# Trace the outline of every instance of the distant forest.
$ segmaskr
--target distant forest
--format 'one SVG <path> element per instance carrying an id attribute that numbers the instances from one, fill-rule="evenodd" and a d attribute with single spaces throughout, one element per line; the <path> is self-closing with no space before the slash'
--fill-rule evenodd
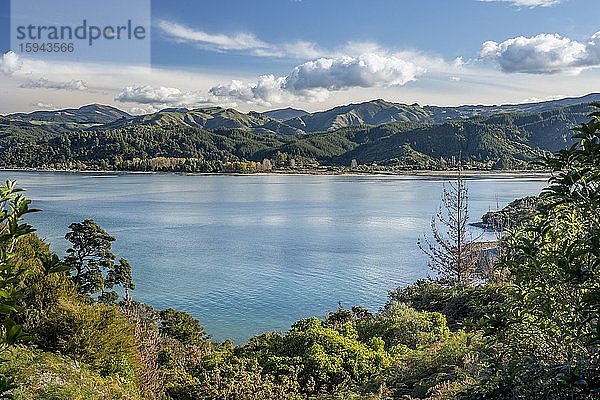
<path id="1" fill-rule="evenodd" d="M 0 117 L 0 167 L 97 170 L 204 172 L 236 172 L 247 173 L 276 170 L 293 170 L 322 169 L 367 171 L 386 170 L 439 170 L 455 168 L 459 153 L 465 168 L 485 170 L 520 170 L 537 168 L 530 162 L 550 152 L 566 148 L 573 144 L 571 129 L 586 120 L 592 108 L 586 103 L 567 105 L 553 102 L 515 107 L 442 109 L 402 105 L 378 100 L 312 114 L 307 113 L 282 121 L 270 117 L 268 113 L 241 113 L 234 110 L 215 107 L 207 109 L 167 109 L 154 114 L 135 117 L 108 106 L 93 105 L 74 110 L 46 111 Z"/>

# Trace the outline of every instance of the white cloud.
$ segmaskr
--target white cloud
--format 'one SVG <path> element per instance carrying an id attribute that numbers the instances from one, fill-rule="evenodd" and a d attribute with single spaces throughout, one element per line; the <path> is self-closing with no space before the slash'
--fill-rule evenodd
<path id="1" fill-rule="evenodd" d="M 34 103 L 31 105 L 37 109 L 55 109 L 57 108 L 54 104 L 50 103 L 39 102 L 35 103 Z"/>
<path id="2" fill-rule="evenodd" d="M 311 78 L 302 68 L 303 86 L 297 81 L 297 91 L 292 86 L 292 73 L 278 73 L 269 75 L 267 71 L 248 72 L 241 68 L 238 72 L 169 67 L 146 67 L 43 60 L 21 55 L 9 70 L 15 72 L 10 77 L 0 68 L 0 91 L 10 102 L 0 102 L 0 113 L 31 111 L 37 102 L 54 105 L 58 108 L 76 107 L 94 102 L 114 105 L 137 114 L 157 111 L 166 107 L 200 107 L 208 105 L 230 106 L 245 112 L 252 110 L 262 111 L 267 108 L 291 106 L 315 111 L 347 103 L 382 98 L 397 102 L 441 105 L 511 103 L 530 97 L 542 98 L 557 93 L 573 96 L 585 94 L 595 87 L 600 87 L 600 68 L 578 76 L 565 74 L 558 79 L 552 75 L 514 74 L 509 80 L 501 70 L 476 60 L 447 59 L 418 51 L 400 51 L 382 48 L 374 42 L 350 42 L 338 47 L 325 50 L 309 42 L 297 42 L 295 50 L 283 44 L 265 49 L 268 53 L 304 53 L 304 58 L 290 65 L 305 65 L 304 60 L 324 58 L 338 61 L 329 68 L 317 68 Z M 334 84 L 318 84 L 317 77 L 334 73 L 333 65 L 344 65 L 341 60 L 347 57 L 356 61 L 365 54 L 375 54 L 385 60 L 399 59 L 413 65 L 418 72 L 413 78 L 419 79 L 416 84 L 394 85 L 383 67 L 377 79 L 366 67 L 356 69 L 367 75 L 351 74 L 344 66 L 342 75 L 333 79 Z M 72 90 L 19 89 L 18 85 L 29 79 L 37 79 L 42 76 L 53 82 L 67 82 L 72 79 L 81 79 L 90 88 L 86 91 Z M 578 40 L 585 45 L 587 56 L 569 70 L 589 69 L 593 59 L 600 59 L 600 32 L 587 40 Z M 487 59 L 499 64 L 502 51 L 493 51 Z M 400 82 L 411 78 L 411 73 L 391 73 Z M 247 54 L 255 50 L 240 50 Z M 360 86 L 345 86 L 358 82 Z M 419 75 L 426 69 L 426 76 Z M 228 84 L 214 86 L 218 82 Z"/>
<path id="3" fill-rule="evenodd" d="M 478 0 L 484 2 L 506 2 L 518 7 L 527 7 L 531 8 L 540 7 L 548 7 L 560 4 L 563 0 Z"/>
<path id="4" fill-rule="evenodd" d="M 179 40 L 195 42 L 217 50 L 230 50 L 267 49 L 272 46 L 256 38 L 253 34 L 245 33 L 239 33 L 230 36 L 222 34 L 211 34 L 190 28 L 181 24 L 162 20 L 158 22 L 158 27 L 170 36 Z"/>
<path id="5" fill-rule="evenodd" d="M 289 55 L 300 58 L 312 59 L 324 56 L 326 54 L 325 50 L 318 47 L 315 43 L 303 40 L 291 43 L 285 43 L 282 45 L 283 53 Z"/>
<path id="6" fill-rule="evenodd" d="M 521 103 L 533 103 L 550 101 L 562 99 L 568 97 L 568 96 L 558 94 L 560 95 L 551 95 L 540 97 L 535 96 L 528 98 L 522 100 Z"/>
<path id="7" fill-rule="evenodd" d="M 127 103 L 135 103 L 153 107 L 150 108 L 146 107 L 145 110 L 156 110 L 168 107 L 194 107 L 208 104 L 212 104 L 212 99 L 206 97 L 197 92 L 186 92 L 177 88 L 160 86 L 156 87 L 147 85 L 141 86 L 131 86 L 123 88 L 115 97 L 115 101 Z"/>
<path id="8" fill-rule="evenodd" d="M 141 106 L 137 106 L 129 108 L 128 113 L 132 115 L 137 115 L 150 114 L 158 112 L 162 108 L 151 105 L 145 105 Z"/>
<path id="9" fill-rule="evenodd" d="M 84 81 L 80 80 L 73 80 L 62 82 L 56 82 L 50 81 L 45 78 L 34 79 L 30 79 L 21 84 L 19 87 L 29 89 L 38 89 L 42 88 L 47 89 L 65 90 L 72 91 L 84 91 L 88 89 L 87 85 Z"/>
<path id="10" fill-rule="evenodd" d="M 463 61 L 462 57 L 458 57 L 452 60 L 447 60 L 441 57 L 413 50 L 395 51 L 383 48 L 378 44 L 374 42 L 362 42 L 350 41 L 340 48 L 332 52 L 330 57 L 343 57 L 348 56 L 359 57 L 365 54 L 375 54 L 384 57 L 394 57 L 403 60 L 408 60 L 422 70 L 426 70 L 429 73 L 433 73 L 445 75 L 457 74 L 462 72 L 467 63 Z"/>
<path id="11" fill-rule="evenodd" d="M 556 34 L 542 34 L 531 37 L 518 37 L 509 39 L 500 43 L 493 41 L 487 41 L 483 43 L 480 55 L 482 59 L 496 62 L 503 72 L 511 73 L 518 72 L 534 74 L 550 74 L 562 72 L 577 74 L 587 68 L 600 67 L 600 31 L 591 37 L 585 44 Z"/>
<path id="12" fill-rule="evenodd" d="M 220 84 L 211 88 L 209 93 L 217 98 L 235 101 L 240 101 L 252 104 L 256 104 L 264 106 L 268 106 L 274 103 L 281 103 L 287 100 L 294 98 L 294 95 L 284 89 L 286 77 L 278 77 L 271 74 L 260 76 L 255 83 L 245 83 L 239 80 L 233 80 L 227 84 Z"/>
<path id="13" fill-rule="evenodd" d="M 317 89 L 340 90 L 352 87 L 370 87 L 403 85 L 410 81 L 415 80 L 417 76 L 425 72 L 423 69 L 410 62 L 394 56 L 385 56 L 373 53 L 369 53 L 356 57 L 346 56 L 335 58 L 322 58 L 304 63 L 294 68 L 292 72 L 286 79 L 285 88 L 294 91 Z"/>
<path id="14" fill-rule="evenodd" d="M 243 52 L 262 57 L 282 57 L 305 58 L 315 58 L 324 55 L 324 51 L 315 44 L 307 41 L 299 41 L 277 45 L 263 41 L 251 33 L 237 33 L 229 35 L 223 34 L 212 34 L 174 22 L 162 20 L 158 22 L 158 27 L 168 36 L 177 41 L 194 43 L 204 49 L 220 52 L 231 51 Z"/>
<path id="15" fill-rule="evenodd" d="M 287 76 L 279 77 L 272 75 L 262 75 L 253 83 L 244 83 L 236 79 L 228 84 L 216 86 L 210 89 L 210 93 L 217 97 L 224 97 L 259 104 L 281 103 L 283 99 L 300 98 L 310 101 L 321 101 L 328 96 L 329 92 L 355 88 L 367 88 L 400 86 L 412 81 L 425 72 L 424 68 L 393 55 L 385 55 L 370 53 L 354 57 L 350 56 L 342 56 L 334 58 L 321 58 L 298 65 Z"/>
<path id="16" fill-rule="evenodd" d="M 1 72 L 7 75 L 11 75 L 16 72 L 20 70 L 22 66 L 22 61 L 19 56 L 19 55 L 12 51 L 3 54 L 0 58 L 0 72 Z"/>

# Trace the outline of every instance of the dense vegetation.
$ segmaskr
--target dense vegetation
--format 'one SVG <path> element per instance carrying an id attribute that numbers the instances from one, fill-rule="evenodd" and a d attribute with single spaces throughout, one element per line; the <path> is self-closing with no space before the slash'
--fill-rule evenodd
<path id="1" fill-rule="evenodd" d="M 541 194 L 543 201 L 502 237 L 502 254 L 488 280 L 423 281 L 391 292 L 384 309 L 374 314 L 360 307 L 340 308 L 324 317 L 299 320 L 286 333 L 270 332 L 251 338 L 246 344 L 210 341 L 199 321 L 176 309 L 157 310 L 126 297 L 120 302 L 111 289 L 134 290 L 126 260 L 117 262 L 109 244 L 115 239 L 90 220 L 71 225 L 67 238 L 73 243 L 67 257 L 61 260 L 33 232 L 33 228 L 23 222 L 31 204 L 10 181 L 0 189 L 0 316 L 2 320 L 0 360 L 0 391 L 5 398 L 26 399 L 357 399 L 412 398 L 447 399 L 593 399 L 600 394 L 600 114 L 579 128 L 578 144 L 541 160 L 545 167 L 555 171 L 549 187 Z"/>
<path id="2" fill-rule="evenodd" d="M 571 144 L 569 129 L 584 121 L 591 108 L 588 104 L 528 106 L 522 109 L 535 111 L 523 112 L 519 107 L 505 108 L 470 107 L 437 109 L 403 105 L 376 100 L 369 102 L 339 107 L 323 112 L 306 114 L 282 121 L 257 113 L 244 114 L 235 110 L 216 107 L 195 110 L 167 109 L 154 114 L 133 117 L 106 106 L 88 106 L 75 110 L 12 115 L 0 118 L 0 167 L 203 172 L 257 172 L 275 169 L 288 171 L 314 169 L 319 166 L 336 170 L 375 171 L 379 170 L 444 169 L 456 167 L 459 153 L 466 169 L 532 169 L 531 162 L 550 151 L 561 150 Z"/>
<path id="3" fill-rule="evenodd" d="M 517 199 L 511 202 L 500 210 L 490 211 L 484 214 L 481 221 L 472 225 L 491 230 L 501 231 L 507 228 L 512 228 L 528 221 L 534 216 L 536 211 L 542 204 L 544 200 L 536 196 L 528 196 L 523 198 Z"/>

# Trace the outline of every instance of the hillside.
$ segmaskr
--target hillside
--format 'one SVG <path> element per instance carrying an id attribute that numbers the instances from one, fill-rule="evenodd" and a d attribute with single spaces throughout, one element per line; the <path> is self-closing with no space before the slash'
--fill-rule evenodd
<path id="1" fill-rule="evenodd" d="M 261 113 L 273 119 L 281 121 L 289 120 L 290 119 L 302 117 L 310 113 L 303 110 L 291 108 L 292 107 L 287 107 L 287 108 L 272 110 Z"/>
<path id="2" fill-rule="evenodd" d="M 146 125 L 160 127 L 181 127 L 200 128 L 208 130 L 229 129 L 244 129 L 252 131 L 256 133 L 276 133 L 288 135 L 303 133 L 302 131 L 291 127 L 280 121 L 269 117 L 263 114 L 252 112 L 245 114 L 233 109 L 227 109 L 219 107 L 206 108 L 190 110 L 183 108 L 177 108 L 165 109 L 153 114 L 143 115 L 126 119 L 120 119 L 101 127 L 111 129 L 120 128 L 128 126 L 135 126 Z"/>
<path id="3" fill-rule="evenodd" d="M 367 142 L 330 160 L 332 165 L 349 165 L 352 159 L 360 160 L 360 164 L 369 164 L 400 165 L 411 166 L 418 169 L 425 165 L 429 168 L 434 169 L 445 164 L 442 160 L 448 162 L 462 153 L 464 160 L 477 162 L 482 167 L 501 169 L 526 169 L 529 162 L 542 155 L 543 151 L 530 145 L 525 141 L 515 139 L 521 133 L 513 127 L 502 127 L 495 125 L 480 123 L 468 120 L 451 122 L 445 124 L 423 127 L 403 132 L 392 129 L 387 125 L 372 129 L 372 131 L 388 130 L 389 135 L 384 135 L 378 140 Z"/>
<path id="4" fill-rule="evenodd" d="M 91 104 L 75 109 L 68 109 L 53 111 L 35 111 L 31 113 L 17 113 L 6 116 L 7 118 L 21 121 L 25 121 L 36 124 L 61 124 L 66 125 L 73 124 L 70 126 L 79 125 L 98 125 L 107 124 L 121 118 L 131 118 L 130 114 L 110 106 L 97 104 Z"/>
<path id="5" fill-rule="evenodd" d="M 337 107 L 330 110 L 308 114 L 304 116 L 285 121 L 289 125 L 308 132 L 328 131 L 348 126 L 361 125 L 379 125 L 394 122 L 434 122 L 430 114 L 418 105 L 408 105 L 392 103 L 380 99 L 368 102 Z"/>
<path id="6" fill-rule="evenodd" d="M 537 113 L 541 113 L 554 110 L 565 107 L 591 103 L 600 101 L 600 93 L 593 93 L 580 97 L 573 97 L 547 101 L 516 104 L 492 105 L 466 105 L 454 107 L 424 106 L 423 108 L 430 113 L 435 122 L 439 123 L 455 119 L 463 119 L 475 117 L 488 117 L 500 114 L 507 114 L 522 113 L 526 114 Z"/>
<path id="7" fill-rule="evenodd" d="M 573 98 L 560 101 L 502 106 L 476 111 L 478 106 L 438 109 L 392 103 L 380 100 L 338 107 L 323 112 L 309 113 L 284 121 L 271 117 L 266 113 L 242 113 L 234 109 L 215 107 L 190 110 L 184 108 L 166 109 L 149 115 L 131 116 L 109 106 L 90 105 L 75 110 L 45 111 L 0 117 L 0 156 L 4 167 L 120 169 L 214 172 L 236 170 L 251 172 L 264 168 L 256 164 L 268 157 L 275 168 L 297 168 L 323 166 L 346 168 L 355 160 L 366 168 L 403 169 L 443 169 L 451 167 L 460 153 L 468 168 L 489 169 L 527 169 L 531 161 L 548 151 L 560 150 L 572 144 L 570 129 L 586 120 L 592 107 Z M 276 117 L 302 111 L 286 109 L 269 114 Z M 440 114 L 460 116 L 440 123 Z M 592 101 L 599 95 L 590 95 L 579 99 Z M 466 119 L 466 113 L 478 114 Z M 523 113 L 520 109 L 539 111 Z"/>
<path id="8" fill-rule="evenodd" d="M 39 125 L 50 125 L 64 129 L 117 128 L 134 125 L 183 126 L 213 130 L 225 128 L 247 129 L 259 133 L 293 134 L 332 131 L 343 127 L 367 125 L 374 126 L 397 122 L 413 122 L 433 124 L 439 124 L 458 119 L 497 117 L 501 115 L 534 114 L 558 113 L 560 119 L 568 119 L 569 124 L 575 125 L 582 122 L 588 109 L 581 113 L 581 105 L 600 101 L 600 94 L 591 94 L 580 97 L 533 103 L 499 105 L 495 106 L 483 105 L 466 105 L 455 107 L 421 106 L 415 103 L 411 105 L 395 103 L 379 99 L 366 102 L 335 107 L 331 109 L 312 113 L 292 108 L 277 109 L 260 113 L 256 112 L 243 113 L 231 108 L 209 107 L 196 109 L 176 108 L 169 108 L 150 114 L 134 116 L 110 106 L 93 104 L 74 109 L 69 109 L 50 111 L 35 111 L 31 113 L 17 113 L 4 116 L 5 119 Z M 578 114 L 575 119 L 568 114 Z M 542 119 L 550 117 L 545 114 Z"/>

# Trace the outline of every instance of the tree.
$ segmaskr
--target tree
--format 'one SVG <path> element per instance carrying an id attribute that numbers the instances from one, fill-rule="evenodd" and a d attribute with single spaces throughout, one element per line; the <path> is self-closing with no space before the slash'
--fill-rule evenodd
<path id="1" fill-rule="evenodd" d="M 20 326 L 13 321 L 12 317 L 17 314 L 22 314 L 25 310 L 18 305 L 18 301 L 23 293 L 23 281 L 28 272 L 27 266 L 19 267 L 15 262 L 15 249 L 18 240 L 35 231 L 32 226 L 22 222 L 25 215 L 39 210 L 29 208 L 31 201 L 22 195 L 23 189 L 17 188 L 15 181 L 6 181 L 4 185 L 0 185 L 0 317 L 1 329 L 0 343 L 11 344 L 16 342 L 25 337 Z"/>
<path id="2" fill-rule="evenodd" d="M 385 344 L 381 338 L 377 337 L 368 338 L 365 342 L 360 341 L 358 333 L 354 324 L 347 323 L 337 328 L 325 327 L 319 319 L 313 317 L 295 322 L 286 335 L 275 334 L 254 338 L 244 347 L 252 349 L 254 353 L 262 354 L 258 361 L 264 366 L 266 372 L 279 377 L 292 376 L 298 381 L 300 391 L 310 398 L 320 394 L 332 394 L 359 389 L 378 391 L 382 388 L 381 373 L 391 361 L 389 355 L 384 349 Z"/>
<path id="3" fill-rule="evenodd" d="M 467 231 L 467 227 L 469 215 L 468 196 L 468 190 L 462 175 L 462 171 L 459 165 L 456 182 L 449 182 L 448 186 L 444 185 L 442 197 L 442 205 L 436 215 L 432 217 L 431 226 L 433 237 L 433 243 L 425 236 L 417 241 L 418 246 L 424 253 L 430 257 L 430 268 L 437 272 L 441 281 L 455 285 L 464 285 L 472 282 L 475 276 L 478 257 L 478 252 L 475 246 L 475 241 Z"/>
<path id="4" fill-rule="evenodd" d="M 572 147 L 545 158 L 540 164 L 554 172 L 549 187 L 542 192 L 541 203 L 530 220 L 510 231 L 504 240 L 504 252 L 497 267 L 510 271 L 510 286 L 505 289 L 510 294 L 504 307 L 487 322 L 487 329 L 496 336 L 495 353 L 502 356 L 491 364 L 499 376 L 493 383 L 499 393 L 506 393 L 506 398 L 534 398 L 543 392 L 550 399 L 595 398 L 600 392 L 600 113 L 594 113 L 592 121 L 577 128 L 578 134 L 573 136 L 581 141 Z"/>
<path id="5" fill-rule="evenodd" d="M 271 171 L 273 168 L 271 161 L 269 159 L 265 158 L 262 162 L 262 167 L 263 171 Z"/>
<path id="6" fill-rule="evenodd" d="M 208 338 L 207 337 L 206 333 L 199 321 L 195 319 L 190 315 L 184 312 L 170 308 L 160 312 L 160 332 L 166 336 L 178 340 L 182 343 L 187 344 L 194 344 L 198 345 Z"/>
<path id="7" fill-rule="evenodd" d="M 70 268 L 73 280 L 80 294 L 94 295 L 99 293 L 98 300 L 104 302 L 115 302 L 118 298 L 118 294 L 112 290 L 115 286 L 120 286 L 124 289 L 126 294 L 135 287 L 132 281 L 131 268 L 127 260 L 120 258 L 118 264 L 114 261 L 116 257 L 111 251 L 112 243 L 116 240 L 94 221 L 87 219 L 80 223 L 74 223 L 69 226 L 70 231 L 64 236 L 73 245 L 67 252 L 65 262 Z"/>
<path id="8" fill-rule="evenodd" d="M 15 264 L 15 248 L 18 241 L 35 231 L 32 226 L 22 222 L 25 215 L 39 210 L 29 208 L 31 201 L 22 195 L 23 189 L 17 188 L 15 181 L 6 181 L 5 185 L 0 185 L 0 325 L 0 353 L 6 350 L 6 346 L 28 339 L 21 326 L 13 321 L 14 316 L 25 312 L 24 308 L 18 307 L 18 301 L 24 292 L 22 282 L 28 271 L 26 267 L 21 268 Z M 0 399 L 12 399 L 11 391 L 16 388 L 11 377 L 0 375 Z"/>

